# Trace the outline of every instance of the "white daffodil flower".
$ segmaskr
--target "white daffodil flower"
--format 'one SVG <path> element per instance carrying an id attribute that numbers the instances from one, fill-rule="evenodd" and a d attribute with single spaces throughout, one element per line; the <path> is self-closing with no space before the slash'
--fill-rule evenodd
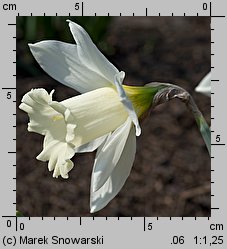
<path id="1" fill-rule="evenodd" d="M 30 120 L 27 131 L 35 132 L 45 136 L 42 151 L 36 158 L 42 161 L 48 161 L 48 169 L 53 172 L 53 177 L 59 177 L 68 178 L 68 173 L 74 165 L 71 159 L 76 152 L 90 152 L 98 148 L 91 178 L 91 197 L 90 206 L 91 212 L 95 212 L 103 208 L 120 190 L 124 184 L 130 172 L 134 160 L 136 149 L 136 142 L 135 135 L 140 136 L 141 130 L 138 120 L 150 107 L 155 90 L 148 87 L 134 87 L 121 85 L 125 76 L 125 72 L 119 72 L 117 68 L 107 60 L 97 48 L 83 28 L 72 21 L 68 21 L 70 29 L 75 40 L 76 44 L 69 44 L 57 41 L 43 41 L 29 45 L 31 52 L 41 67 L 52 77 L 63 84 L 77 90 L 83 94 L 59 102 L 52 100 L 53 91 L 49 94 L 43 89 L 33 89 L 24 95 L 19 108 L 28 113 Z"/>
<path id="2" fill-rule="evenodd" d="M 53 172 L 53 177 L 59 177 L 68 178 L 68 174 L 74 165 L 71 159 L 77 152 L 89 152 L 97 150 L 91 178 L 90 197 L 90 213 L 98 211 L 107 205 L 118 193 L 124 184 L 131 171 L 136 151 L 136 136 L 142 134 L 138 119 L 142 119 L 151 108 L 175 98 L 180 99 L 192 112 L 210 153 L 210 130 L 204 118 L 188 92 L 177 86 L 166 83 L 151 83 L 141 87 L 126 86 L 122 84 L 125 76 L 124 72 L 119 72 L 117 68 L 107 60 L 97 48 L 83 28 L 75 23 L 68 21 L 71 32 L 77 44 L 69 44 L 57 41 L 43 41 L 29 45 L 31 52 L 41 67 L 52 77 L 63 84 L 76 90 L 83 94 L 58 102 L 52 99 L 54 89 L 50 94 L 44 89 L 33 89 L 24 95 L 19 108 L 28 113 L 30 120 L 28 124 L 28 131 L 39 133 L 44 136 L 43 150 L 36 158 L 42 161 L 48 161 L 48 169 Z"/>
<path id="3" fill-rule="evenodd" d="M 209 97 L 211 97 L 211 72 L 209 72 L 200 82 L 198 85 L 195 89 L 195 91 L 200 92 Z"/>

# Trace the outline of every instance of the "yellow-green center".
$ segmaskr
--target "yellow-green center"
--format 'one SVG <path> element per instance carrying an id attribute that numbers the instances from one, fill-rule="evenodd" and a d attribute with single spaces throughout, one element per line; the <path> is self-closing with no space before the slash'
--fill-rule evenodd
<path id="1" fill-rule="evenodd" d="M 138 87 L 134 86 L 123 85 L 123 87 L 125 91 L 127 96 L 130 100 L 132 103 L 136 113 L 138 117 L 140 117 L 146 113 L 148 111 L 152 104 L 154 95 L 157 93 L 158 89 L 153 87 L 145 86 Z"/>

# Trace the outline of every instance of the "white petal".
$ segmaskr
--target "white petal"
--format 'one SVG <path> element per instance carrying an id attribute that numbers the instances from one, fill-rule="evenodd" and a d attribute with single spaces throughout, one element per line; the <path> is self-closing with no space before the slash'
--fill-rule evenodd
<path id="1" fill-rule="evenodd" d="M 123 150 L 128 137 L 131 126 L 132 123 L 130 118 L 128 118 L 126 122 L 113 132 L 113 133 L 109 135 L 104 144 L 98 151 L 96 157 L 94 164 L 92 176 L 93 180 L 92 181 L 93 188 L 92 191 L 97 191 L 104 184 L 111 174 L 114 168 L 118 162 Z"/>
<path id="2" fill-rule="evenodd" d="M 93 180 L 92 178 L 91 185 L 90 210 L 91 214 L 98 211 L 104 207 L 116 196 L 123 186 L 129 175 L 132 167 L 135 155 L 136 150 L 136 146 L 135 131 L 133 126 L 129 134 L 128 138 L 121 156 L 118 162 L 111 175 L 105 183 L 98 191 L 94 192 L 92 190 Z"/>
<path id="3" fill-rule="evenodd" d="M 86 144 L 80 146 L 75 149 L 76 154 L 77 153 L 92 152 L 98 148 L 105 140 L 108 136 L 109 135 L 106 135 L 102 136 Z"/>
<path id="4" fill-rule="evenodd" d="M 119 94 L 120 99 L 123 104 L 125 107 L 131 119 L 135 126 L 136 130 L 136 136 L 138 136 L 141 134 L 141 130 L 138 119 L 137 115 L 130 100 L 128 98 L 122 86 L 122 83 L 124 79 L 125 75 L 125 74 L 122 70 L 121 72 L 115 75 L 115 77 L 114 82 L 116 87 Z"/>
<path id="5" fill-rule="evenodd" d="M 200 81 L 199 85 L 195 88 L 195 91 L 200 92 L 207 96 L 211 97 L 211 72 L 210 72 Z"/>
<path id="6" fill-rule="evenodd" d="M 82 49 L 76 45 L 72 44 L 65 43 L 57 41 L 43 41 L 33 44 L 29 44 L 30 49 L 33 55 L 41 67 L 52 77 L 61 83 L 74 89 L 82 93 L 93 90 L 98 88 L 112 85 L 109 79 L 104 76 L 98 71 L 94 68 L 89 67 L 86 60 L 81 59 L 78 54 L 78 51 Z"/>
<path id="7" fill-rule="evenodd" d="M 100 52 L 87 33 L 82 27 L 75 23 L 69 20 L 66 20 L 69 22 L 69 26 L 72 34 L 76 42 L 78 51 L 78 55 L 81 61 L 92 71 L 96 72 L 101 76 L 106 79 L 107 83 L 108 82 L 114 83 L 114 75 L 119 72 L 117 68 L 111 63 L 107 60 L 105 56 Z"/>

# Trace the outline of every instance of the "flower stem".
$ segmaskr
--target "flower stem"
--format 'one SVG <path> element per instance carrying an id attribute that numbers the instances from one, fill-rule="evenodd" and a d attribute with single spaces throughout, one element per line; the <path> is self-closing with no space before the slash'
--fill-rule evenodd
<path id="1" fill-rule="evenodd" d="M 209 127 L 205 119 L 202 114 L 198 108 L 191 95 L 184 89 L 176 85 L 171 84 L 167 83 L 159 83 L 153 82 L 155 83 L 150 83 L 146 85 L 146 86 L 158 88 L 159 86 L 160 90 L 154 95 L 153 101 L 152 108 L 160 104 L 165 103 L 171 100 L 176 98 L 183 102 L 186 106 L 192 113 L 195 119 L 199 129 L 207 148 L 210 155 L 211 155 L 211 132 Z"/>

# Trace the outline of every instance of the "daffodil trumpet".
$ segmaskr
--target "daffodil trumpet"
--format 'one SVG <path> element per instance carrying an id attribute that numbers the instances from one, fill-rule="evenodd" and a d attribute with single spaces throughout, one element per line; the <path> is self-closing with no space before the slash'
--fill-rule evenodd
<path id="1" fill-rule="evenodd" d="M 129 175 L 133 164 L 136 151 L 136 137 L 141 134 L 140 120 L 144 117 L 149 110 L 157 105 L 177 97 L 186 103 L 193 113 L 207 146 L 210 152 L 210 132 L 202 115 L 189 95 L 181 88 L 168 84 L 161 83 L 149 84 L 142 87 L 127 86 L 123 84 L 125 73 L 119 70 L 111 63 L 105 57 L 97 48 L 85 30 L 77 24 L 68 20 L 70 29 L 76 44 L 70 44 L 58 41 L 43 41 L 29 45 L 32 54 L 42 68 L 53 78 L 63 84 L 76 90 L 82 94 L 59 102 L 53 99 L 54 90 L 49 93 L 43 88 L 33 89 L 24 95 L 19 108 L 27 113 L 29 117 L 28 131 L 35 132 L 44 136 L 43 149 L 36 159 L 41 161 L 48 162 L 48 169 L 53 172 L 53 177 L 69 178 L 68 174 L 74 166 L 72 158 L 78 152 L 91 152 L 97 150 L 91 177 L 90 194 L 90 213 L 96 212 L 103 208 L 116 196 L 123 186 Z"/>

